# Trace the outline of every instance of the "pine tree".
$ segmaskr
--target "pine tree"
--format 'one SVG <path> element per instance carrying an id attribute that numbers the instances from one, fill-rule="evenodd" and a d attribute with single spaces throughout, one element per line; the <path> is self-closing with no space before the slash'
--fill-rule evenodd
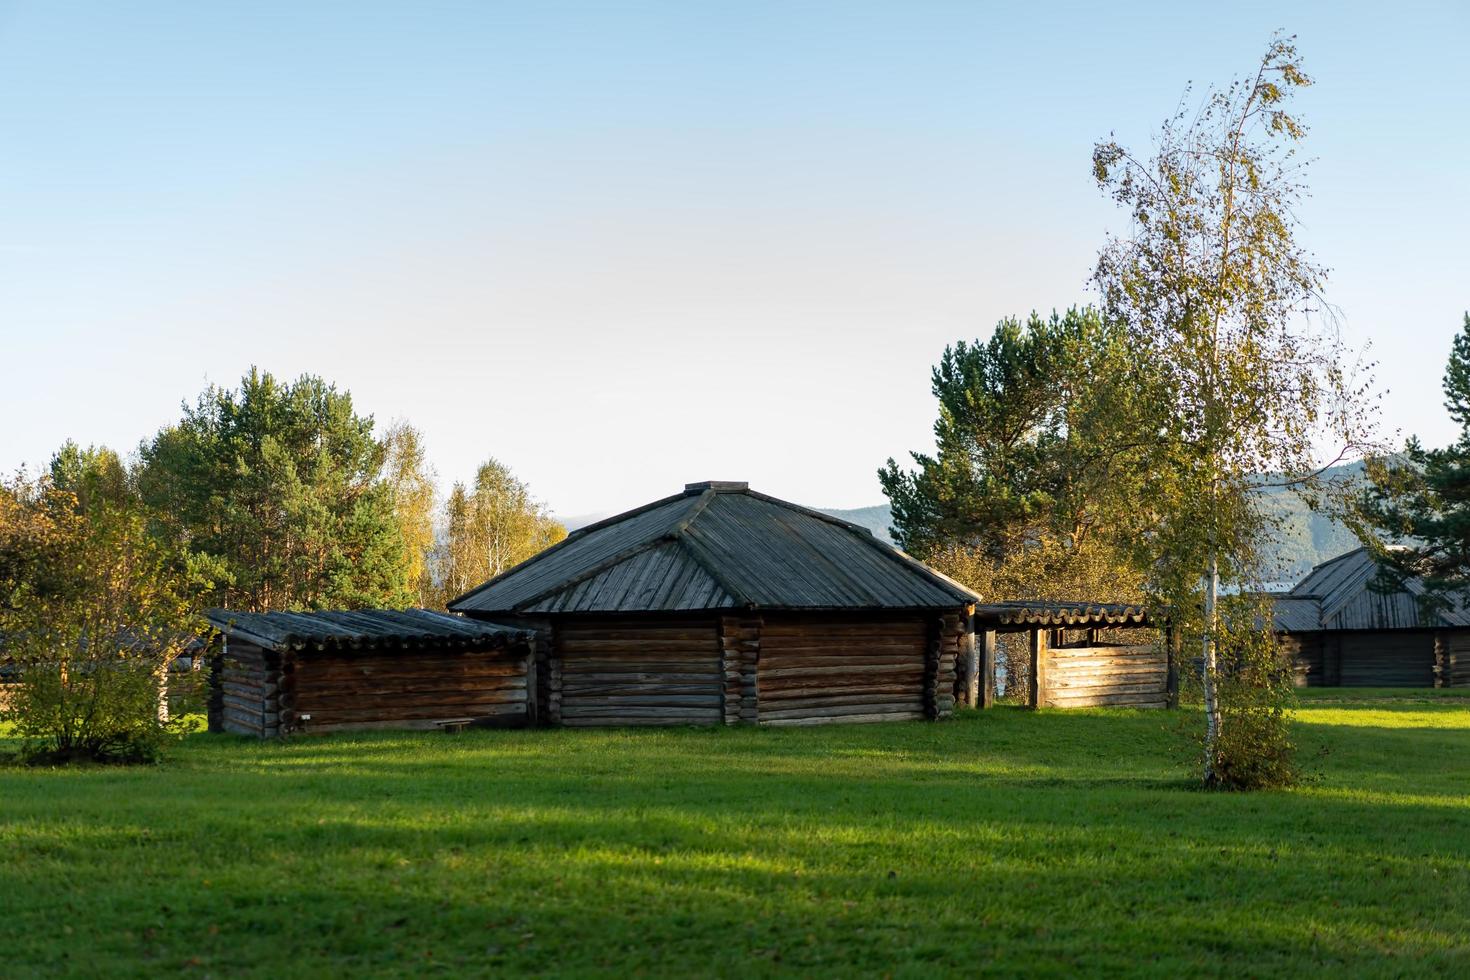
<path id="1" fill-rule="evenodd" d="M 1386 586 L 1396 586 L 1409 576 L 1421 578 L 1425 587 L 1422 603 L 1427 613 L 1470 602 L 1470 313 L 1464 315 L 1462 329 L 1454 338 L 1442 383 L 1447 411 L 1462 430 L 1457 440 L 1443 449 L 1425 450 L 1416 437 L 1409 440 L 1402 454 L 1371 459 L 1368 471 L 1373 484 L 1367 495 L 1366 510 L 1372 525 L 1401 547 L 1378 549 Z"/>
<path id="2" fill-rule="evenodd" d="M 374 437 L 372 417 L 356 415 L 350 395 L 311 375 L 286 384 L 253 368 L 236 391 L 211 385 L 192 406 L 185 404 L 183 418 L 142 446 L 138 489 L 154 515 L 155 531 L 210 572 L 216 583 L 212 598 L 216 604 L 250 611 L 407 605 L 415 598 L 406 586 L 404 539 L 396 516 L 393 488 L 381 478 L 386 448 Z"/>

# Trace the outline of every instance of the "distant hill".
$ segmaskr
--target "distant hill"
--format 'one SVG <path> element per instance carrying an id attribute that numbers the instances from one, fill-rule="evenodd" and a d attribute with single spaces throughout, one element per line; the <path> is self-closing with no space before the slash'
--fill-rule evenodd
<path id="1" fill-rule="evenodd" d="M 1283 488 L 1267 488 L 1262 495 L 1263 505 L 1269 513 L 1280 520 L 1280 530 L 1266 561 L 1265 578 L 1280 583 L 1295 583 L 1315 565 L 1359 547 L 1358 539 L 1343 525 L 1311 510 L 1292 492 Z M 868 528 L 882 541 L 893 543 L 889 531 L 891 517 L 888 505 L 880 505 L 851 509 L 835 509 L 819 508 L 822 512 Z M 1327 478 L 1357 482 L 1363 478 L 1363 463 L 1353 463 L 1327 470 Z"/>
<path id="2" fill-rule="evenodd" d="M 880 504 L 874 506 L 850 509 L 837 509 L 815 508 L 821 512 L 870 529 L 876 537 L 889 544 L 893 543 L 889 530 L 891 523 L 890 507 L 886 504 Z"/>

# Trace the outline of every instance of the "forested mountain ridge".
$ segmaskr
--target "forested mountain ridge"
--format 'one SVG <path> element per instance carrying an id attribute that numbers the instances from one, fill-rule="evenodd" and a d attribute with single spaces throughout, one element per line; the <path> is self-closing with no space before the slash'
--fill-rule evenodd
<path id="1" fill-rule="evenodd" d="M 1285 488 L 1271 487 L 1261 490 L 1261 506 L 1279 523 L 1266 559 L 1265 578 L 1278 582 L 1295 582 L 1315 565 L 1359 547 L 1359 541 L 1347 527 L 1325 515 L 1313 512 L 1296 494 Z M 893 543 L 889 531 L 891 520 L 888 504 L 849 509 L 818 508 L 822 512 L 868 528 L 882 541 Z M 1360 481 L 1365 475 L 1361 461 L 1329 469 L 1325 476 L 1337 480 Z"/>

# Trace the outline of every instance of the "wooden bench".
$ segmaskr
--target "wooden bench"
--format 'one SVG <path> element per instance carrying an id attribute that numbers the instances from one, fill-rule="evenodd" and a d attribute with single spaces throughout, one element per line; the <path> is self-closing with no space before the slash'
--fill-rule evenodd
<path id="1" fill-rule="evenodd" d="M 434 724 L 440 730 L 446 732 L 459 732 L 464 730 L 474 722 L 474 718 L 455 718 L 435 721 Z"/>

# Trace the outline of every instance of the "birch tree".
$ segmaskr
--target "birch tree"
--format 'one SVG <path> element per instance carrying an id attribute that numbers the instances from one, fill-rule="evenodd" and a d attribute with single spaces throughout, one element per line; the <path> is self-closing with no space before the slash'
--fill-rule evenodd
<path id="1" fill-rule="evenodd" d="M 544 505 L 532 497 L 530 488 L 505 465 L 492 457 L 479 467 L 472 487 L 457 482 L 451 490 L 444 511 L 444 538 L 439 556 L 437 577 L 447 602 L 566 537 L 566 528 L 551 517 Z"/>
<path id="2" fill-rule="evenodd" d="M 1251 498 L 1266 474 L 1323 506 L 1334 489 L 1321 481 L 1323 465 L 1344 458 L 1366 444 L 1372 406 L 1365 386 L 1353 383 L 1330 308 L 1322 298 L 1327 273 L 1299 243 L 1296 209 L 1306 193 L 1305 162 L 1296 155 L 1307 128 L 1289 108 L 1293 94 L 1310 84 L 1293 39 L 1277 35 L 1250 74 L 1207 94 L 1198 109 L 1182 109 L 1164 124 L 1150 156 L 1138 156 L 1111 139 L 1096 144 L 1092 169 L 1099 187 L 1130 215 L 1130 232 L 1107 240 L 1093 274 L 1107 316 L 1128 328 L 1137 357 L 1151 359 L 1162 379 L 1145 505 L 1158 515 L 1152 533 L 1140 539 L 1147 552 L 1151 591 L 1200 653 L 1205 717 L 1203 777 L 1207 784 L 1240 784 L 1252 761 L 1236 757 L 1257 742 L 1275 745 L 1280 771 L 1289 769 L 1281 672 L 1261 681 L 1274 693 L 1253 703 L 1222 702 L 1221 640 L 1228 632 L 1233 666 L 1224 673 L 1227 687 L 1251 673 L 1245 652 L 1270 647 L 1269 610 L 1243 608 L 1222 617 L 1221 590 L 1238 596 L 1252 584 L 1263 521 Z M 1253 728 L 1249 740 L 1228 740 L 1225 726 L 1232 717 Z M 1269 649 L 1253 662 L 1264 676 L 1272 662 Z"/>
<path id="3" fill-rule="evenodd" d="M 384 432 L 385 459 L 383 471 L 384 479 L 392 491 L 394 510 L 402 539 L 405 588 L 420 606 L 427 605 L 433 586 L 430 564 L 435 544 L 433 523 L 436 492 L 434 472 L 427 461 L 421 432 L 409 423 L 399 420 Z"/>

